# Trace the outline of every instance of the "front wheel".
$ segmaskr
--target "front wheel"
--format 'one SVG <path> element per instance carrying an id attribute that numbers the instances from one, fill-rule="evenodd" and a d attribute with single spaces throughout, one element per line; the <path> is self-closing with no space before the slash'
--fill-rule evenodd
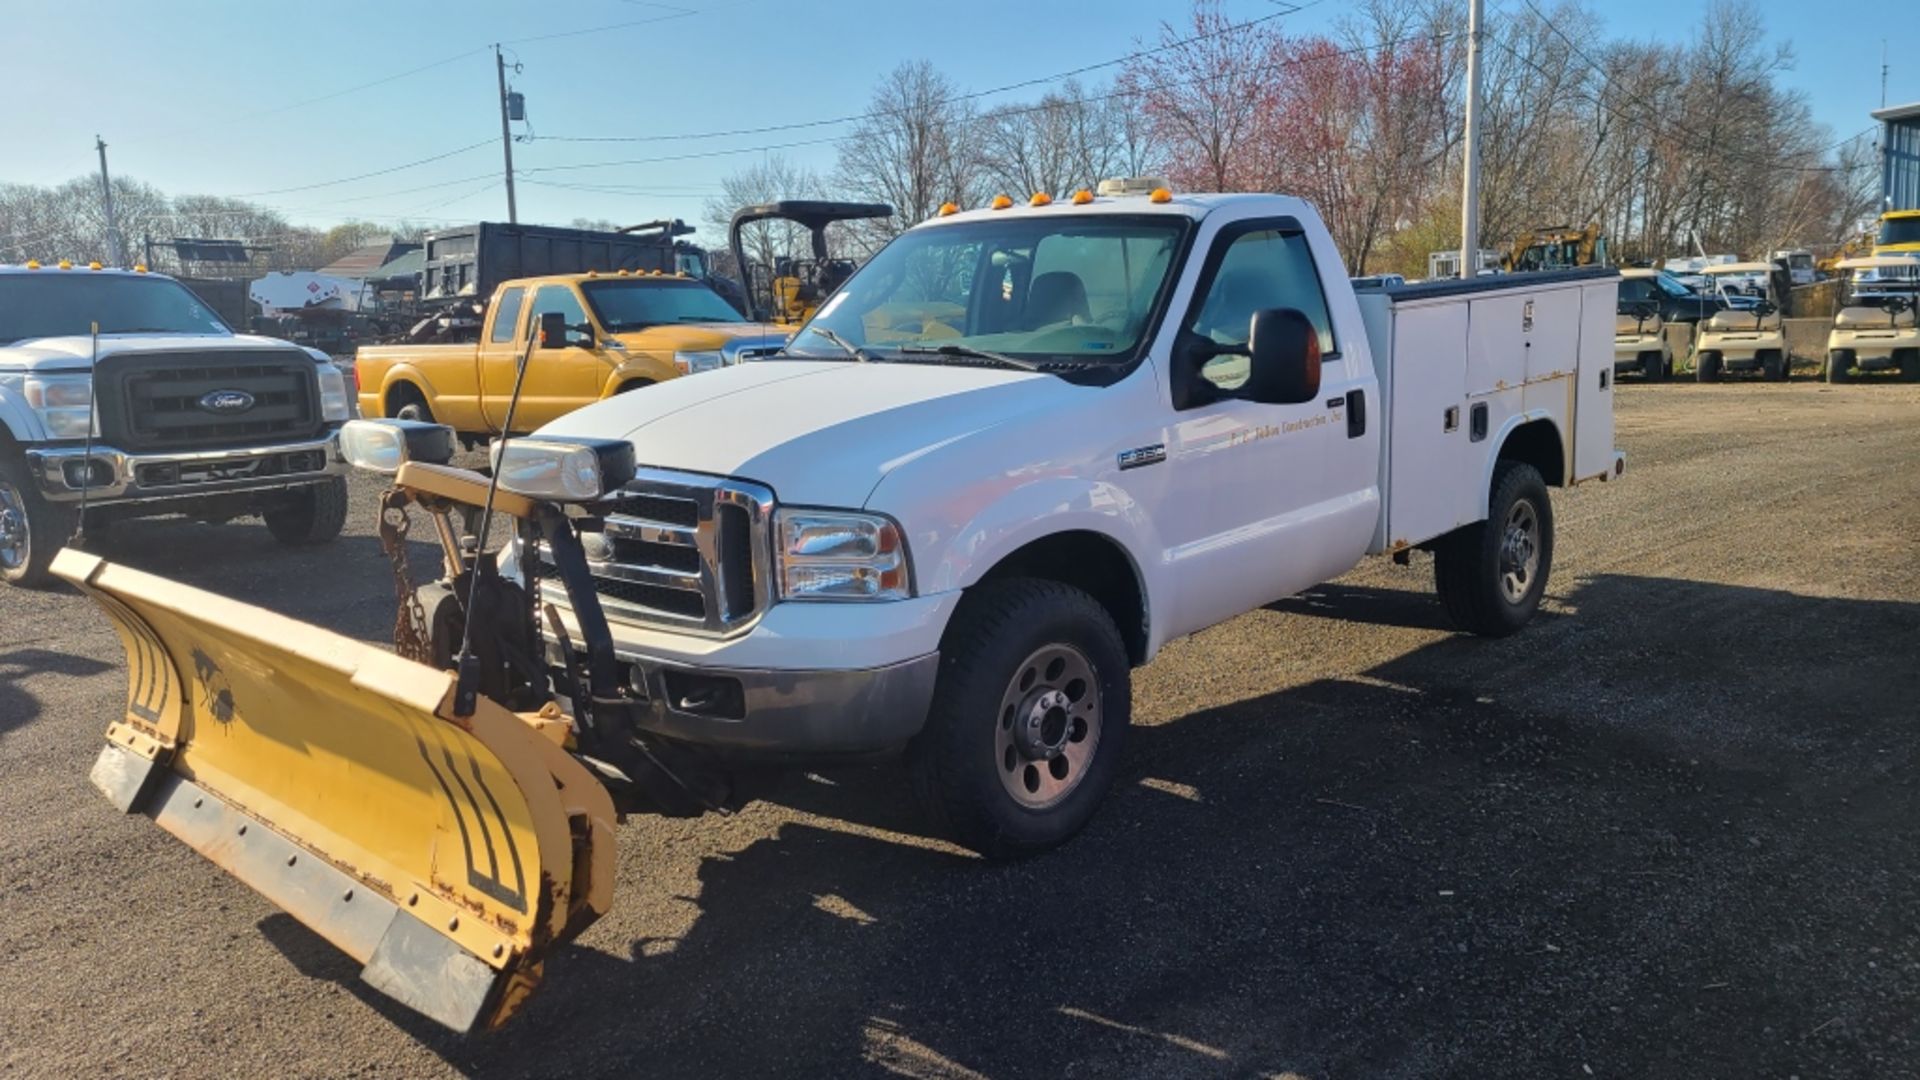
<path id="1" fill-rule="evenodd" d="M 1783 353 L 1770 351 L 1763 354 L 1761 359 L 1763 378 L 1767 381 L 1781 381 L 1786 378 L 1788 369 Z"/>
<path id="2" fill-rule="evenodd" d="M 1551 568 L 1554 542 L 1552 509 L 1545 482 L 1532 466 L 1513 461 L 1501 461 L 1496 467 L 1486 520 L 1459 529 L 1442 539 L 1435 549 L 1436 589 L 1450 620 L 1460 629 L 1485 636 L 1503 637 L 1520 629 L 1531 619 L 1542 599 Z"/>
<path id="3" fill-rule="evenodd" d="M 1661 381 L 1665 379 L 1667 374 L 1666 363 L 1662 354 L 1658 352 L 1650 352 L 1642 355 L 1641 361 L 1643 378 L 1648 381 Z"/>
<path id="4" fill-rule="evenodd" d="M 964 599 L 944 637 L 934 698 L 925 727 L 908 746 L 906 762 L 916 796 L 933 823 L 961 845 L 993 859 L 1009 859 L 1044 851 L 1069 839 L 1090 819 L 1114 779 L 1130 719 L 1130 665 L 1122 638 L 1109 613 L 1087 593 L 1052 580 L 1013 578 L 980 584 Z"/>
<path id="5" fill-rule="evenodd" d="M 269 530 L 276 540 L 290 546 L 309 546 L 329 542 L 338 536 L 344 527 L 348 506 L 347 482 L 344 477 L 332 477 L 323 482 L 298 489 L 282 504 L 267 510 L 262 515 Z"/>
<path id="6" fill-rule="evenodd" d="M 73 511 L 61 504 L 50 502 L 41 497 L 24 463 L 18 460 L 0 460 L 0 582 L 21 587 L 41 587 L 51 582 L 46 570 L 55 554 L 70 538 L 75 523 Z"/>
<path id="7" fill-rule="evenodd" d="M 1831 350 L 1828 355 L 1826 369 L 1826 381 L 1831 384 L 1850 382 L 1853 357 L 1849 350 Z"/>
<path id="8" fill-rule="evenodd" d="M 1696 380 L 1705 383 L 1717 382 L 1720 378 L 1722 362 L 1720 353 L 1716 351 L 1706 351 L 1698 354 L 1696 361 Z"/>

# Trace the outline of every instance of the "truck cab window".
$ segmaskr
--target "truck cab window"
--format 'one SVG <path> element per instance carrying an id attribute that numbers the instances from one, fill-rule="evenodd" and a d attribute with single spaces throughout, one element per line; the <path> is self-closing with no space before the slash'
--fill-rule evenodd
<path id="1" fill-rule="evenodd" d="M 490 339 L 493 343 L 509 343 L 514 340 L 524 299 L 525 289 L 516 287 L 507 290 L 502 293 L 498 302 Z"/>
<path id="2" fill-rule="evenodd" d="M 1293 308 L 1303 312 L 1318 331 L 1323 356 L 1337 351 L 1324 292 L 1303 234 L 1275 229 L 1256 229 L 1234 237 L 1218 262 L 1204 299 L 1198 304 L 1188 329 L 1220 345 L 1246 345 L 1253 313 L 1264 309 Z"/>
<path id="3" fill-rule="evenodd" d="M 563 285 L 548 285 L 540 288 L 536 294 L 531 317 L 528 322 L 529 333 L 536 333 L 542 316 L 550 312 L 560 312 L 569 327 L 583 327 L 587 322 L 587 315 L 581 302 L 570 287 Z M 569 343 L 574 343 L 576 335 L 569 332 Z"/>

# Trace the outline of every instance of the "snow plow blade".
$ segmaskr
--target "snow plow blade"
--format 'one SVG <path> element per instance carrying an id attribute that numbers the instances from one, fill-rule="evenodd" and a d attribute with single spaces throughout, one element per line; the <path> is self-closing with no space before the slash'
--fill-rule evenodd
<path id="1" fill-rule="evenodd" d="M 119 809 L 148 817 L 361 963 L 364 982 L 456 1031 L 498 1026 L 539 983 L 544 956 L 609 909 L 613 883 L 615 814 L 608 791 L 562 747 L 567 726 L 555 712 L 523 717 L 482 698 L 472 718 L 453 718 L 453 675 L 288 618 L 69 549 L 58 554 L 51 569 L 89 594 L 113 623 L 127 651 L 130 683 L 126 716 L 113 722 L 90 778 Z"/>

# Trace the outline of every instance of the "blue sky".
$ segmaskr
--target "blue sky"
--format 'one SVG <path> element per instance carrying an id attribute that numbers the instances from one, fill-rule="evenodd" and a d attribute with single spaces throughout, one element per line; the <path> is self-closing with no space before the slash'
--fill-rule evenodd
<path id="1" fill-rule="evenodd" d="M 505 41 L 524 68 L 512 81 L 526 95 L 535 141 L 515 145 L 516 166 L 523 171 L 519 197 L 522 220 L 696 218 L 721 177 L 770 152 L 828 170 L 838 125 L 738 137 L 601 143 L 559 141 L 556 136 L 658 136 L 797 123 L 861 112 L 877 77 L 902 60 L 928 58 L 967 90 L 1008 84 L 1122 56 L 1153 37 L 1160 19 L 1182 20 L 1186 3 L 830 0 L 816 5 L 764 0 L 602 0 L 415 2 L 240 3 L 234 0 L 0 0 L 0 40 L 9 59 L 8 105 L 0 111 L 0 182 L 55 183 L 94 169 L 93 135 L 107 139 L 113 169 L 170 191 L 245 195 L 302 223 L 326 224 L 350 217 L 455 221 L 504 218 L 491 42 Z M 1911 27 L 1915 0 L 1852 0 L 1837 7 L 1795 0 L 1756 0 L 1775 39 L 1791 43 L 1799 61 L 1789 80 L 1808 94 L 1817 118 L 1843 135 L 1865 128 L 1879 100 L 1880 33 L 1856 27 Z M 1708 0 L 1597 0 L 1611 36 L 1671 39 L 1698 24 Z M 1894 49 L 1890 102 L 1920 101 L 1920 51 Z M 1345 0 L 1321 0 L 1285 22 L 1295 32 L 1329 29 L 1349 7 Z M 1270 0 L 1225 0 L 1229 16 L 1243 20 L 1273 11 Z M 328 183 L 489 141 L 433 162 L 347 183 Z M 1037 97 L 1037 88 L 985 99 L 983 105 Z M 585 168 L 560 167 L 636 159 L 641 163 Z"/>

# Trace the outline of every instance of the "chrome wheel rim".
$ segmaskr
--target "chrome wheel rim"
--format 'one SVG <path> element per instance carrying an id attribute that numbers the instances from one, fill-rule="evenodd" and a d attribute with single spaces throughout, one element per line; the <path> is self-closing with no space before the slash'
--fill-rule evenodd
<path id="1" fill-rule="evenodd" d="M 1036 650 L 1016 668 L 1002 699 L 995 725 L 994 764 L 1002 786 L 1017 804 L 1032 811 L 1050 808 L 1068 797 L 1082 782 L 1099 744 L 1103 714 L 1098 681 L 1091 663 L 1080 650 L 1065 644 L 1049 644 Z"/>
<path id="2" fill-rule="evenodd" d="M 1500 586 L 1505 600 L 1512 605 L 1522 602 L 1537 576 L 1540 560 L 1540 523 L 1538 513 L 1531 502 L 1523 499 L 1515 503 L 1508 513 L 1502 536 L 1500 560 Z"/>
<path id="3" fill-rule="evenodd" d="M 0 480 L 0 567 L 15 569 L 26 565 L 31 556 L 30 535 L 24 497 L 14 485 Z"/>

